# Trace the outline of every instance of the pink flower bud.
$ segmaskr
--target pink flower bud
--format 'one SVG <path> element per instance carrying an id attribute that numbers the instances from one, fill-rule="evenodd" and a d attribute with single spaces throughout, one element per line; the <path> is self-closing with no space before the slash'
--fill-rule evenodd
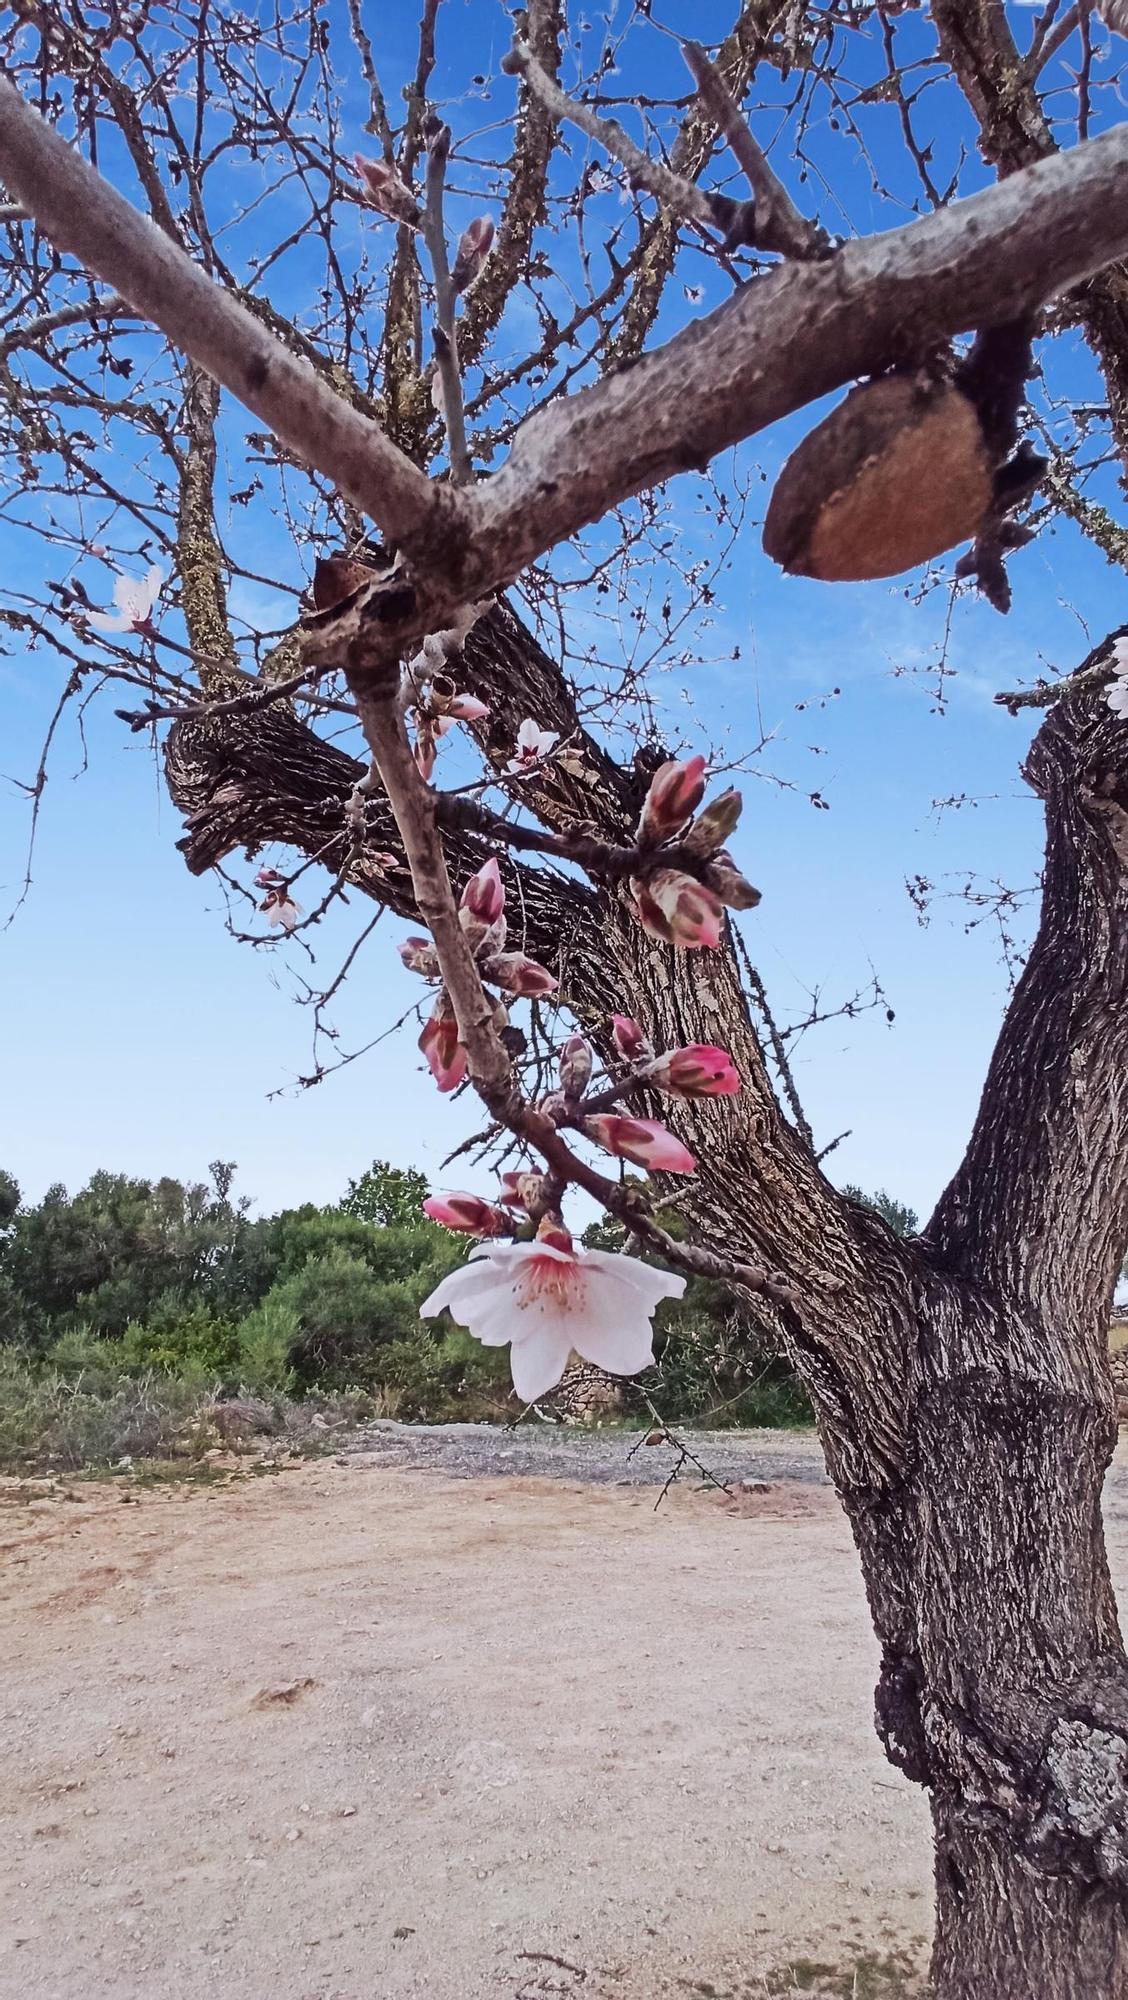
<path id="1" fill-rule="evenodd" d="M 716 948 L 720 942 L 723 919 L 723 907 L 718 894 L 682 872 L 672 869 L 659 869 L 645 882 L 631 881 L 639 920 L 649 934 L 683 949 Z"/>
<path id="2" fill-rule="evenodd" d="M 593 1068 L 593 1058 L 590 1046 L 582 1035 L 574 1034 L 567 1039 L 562 1050 L 559 1065 L 559 1077 L 561 1089 L 566 1098 L 575 1101 L 582 1097 L 591 1079 Z"/>
<path id="3" fill-rule="evenodd" d="M 467 1072 L 467 1054 L 458 1039 L 457 1025 L 447 1003 L 440 1002 L 426 1024 L 419 1039 L 419 1045 L 439 1089 L 443 1093 L 451 1092 L 465 1077 Z"/>
<path id="4" fill-rule="evenodd" d="M 480 965 L 483 977 L 522 998 L 541 997 L 557 989 L 558 981 L 545 967 L 519 953 L 503 953 L 485 958 Z"/>
<path id="5" fill-rule="evenodd" d="M 743 805 L 742 796 L 739 791 L 729 787 L 706 805 L 684 837 L 685 847 L 693 853 L 704 857 L 714 854 L 731 836 L 740 820 Z"/>
<path id="6" fill-rule="evenodd" d="M 355 167 L 362 184 L 362 193 L 367 202 L 380 213 L 417 228 L 420 221 L 419 210 L 410 190 L 390 163 L 382 160 L 369 160 L 357 152 L 353 157 Z"/>
<path id="7" fill-rule="evenodd" d="M 714 1045 L 692 1044 L 668 1053 L 662 1057 L 646 1071 L 646 1080 L 671 1093 L 685 1097 L 713 1097 L 735 1094 L 740 1088 L 740 1078 L 727 1051 Z"/>
<path id="8" fill-rule="evenodd" d="M 491 1237 L 509 1233 L 510 1224 L 502 1212 L 480 1197 L 473 1194 L 457 1193 L 443 1197 L 429 1197 L 423 1203 L 424 1213 L 436 1222 L 451 1230 L 483 1237 Z"/>
<path id="9" fill-rule="evenodd" d="M 488 706 L 468 693 L 457 693 L 450 698 L 446 712 L 453 719 L 464 722 L 480 721 L 488 717 L 490 711 Z"/>
<path id="10" fill-rule="evenodd" d="M 256 886 L 267 888 L 286 886 L 287 878 L 274 868 L 263 866 L 259 870 L 255 878 Z"/>
<path id="11" fill-rule="evenodd" d="M 493 855 L 464 885 L 461 897 L 461 908 L 480 920 L 487 927 L 502 916 L 505 906 L 505 891 L 501 880 L 498 859 Z"/>
<path id="12" fill-rule="evenodd" d="M 651 1170 L 689 1174 L 696 1171 L 696 1159 L 669 1130 L 659 1122 L 610 1113 L 592 1115 L 583 1121 L 584 1132 L 608 1152 Z"/>
<path id="13" fill-rule="evenodd" d="M 706 758 L 699 755 L 684 761 L 672 760 L 662 765 L 651 782 L 638 828 L 640 840 L 658 843 L 675 837 L 695 812 L 704 794 Z"/>
<path id="14" fill-rule="evenodd" d="M 440 976 L 440 965 L 437 954 L 430 940 L 426 938 L 413 936 L 402 941 L 397 948 L 402 961 L 407 969 L 421 976 L 430 978 Z"/>
<path id="15" fill-rule="evenodd" d="M 646 1058 L 652 1053 L 651 1046 L 638 1022 L 632 1018 L 619 1015 L 612 1015 L 612 1033 L 616 1049 L 625 1060 L 633 1062 Z"/>
<path id="16" fill-rule="evenodd" d="M 484 216 L 472 221 L 460 238 L 451 274 L 453 287 L 456 293 L 462 292 L 475 280 L 482 270 L 494 239 L 494 223 L 490 217 Z"/>

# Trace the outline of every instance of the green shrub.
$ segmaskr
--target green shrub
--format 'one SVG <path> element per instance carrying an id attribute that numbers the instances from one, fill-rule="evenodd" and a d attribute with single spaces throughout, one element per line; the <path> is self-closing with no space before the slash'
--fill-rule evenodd
<path id="1" fill-rule="evenodd" d="M 145 1321 L 130 1321 L 125 1328 L 118 1347 L 121 1367 L 128 1372 L 155 1369 L 200 1383 L 238 1372 L 239 1344 L 235 1328 L 228 1322 L 217 1318 L 205 1302 L 191 1302 L 171 1292 L 158 1297 Z"/>
<path id="2" fill-rule="evenodd" d="M 261 1391 L 287 1392 L 295 1385 L 291 1357 L 302 1330 L 297 1307 L 276 1293 L 270 1293 L 236 1327 L 239 1379 L 250 1388 Z"/>

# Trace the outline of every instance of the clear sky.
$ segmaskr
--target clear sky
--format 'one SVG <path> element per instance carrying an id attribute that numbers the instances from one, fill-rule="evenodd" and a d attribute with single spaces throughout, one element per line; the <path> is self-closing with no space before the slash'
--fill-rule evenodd
<path id="1" fill-rule="evenodd" d="M 942 587 L 916 605 L 914 582 L 836 588 L 784 579 L 761 553 L 758 524 L 750 519 L 717 593 L 715 652 L 741 658 L 658 683 L 657 695 L 673 736 L 732 756 L 766 728 L 775 738 L 743 785 L 747 811 L 734 847 L 765 899 L 742 923 L 747 943 L 783 1016 L 801 1013 L 814 986 L 831 1005 L 878 975 L 892 1009 L 819 1028 L 797 1050 L 797 1074 L 820 1144 L 849 1128 L 830 1165 L 836 1177 L 887 1188 L 925 1212 L 955 1166 L 967 1136 L 1008 986 L 992 925 L 966 934 L 966 905 L 938 903 L 922 928 L 904 886 L 908 875 L 940 883 L 968 868 L 1020 889 L 1034 881 L 1041 853 L 1040 811 L 1018 778 L 1029 726 L 992 705 L 992 693 L 1048 668 L 1067 670 L 1105 630 L 1128 617 L 1125 582 L 1068 527 L 1045 536 L 1013 562 L 1016 604 L 1009 618 L 962 599 L 952 617 L 946 704 L 938 714 L 930 674 L 950 606 Z M 310 1012 L 294 1002 L 306 958 L 297 944 L 251 949 L 226 935 L 219 883 L 189 877 L 173 845 L 180 830 L 150 745 L 127 732 L 105 700 L 87 714 L 85 751 L 72 720 L 65 723 L 43 803 L 31 892 L 0 940 L 4 1022 L 0 1159 L 33 1198 L 55 1179 L 75 1187 L 100 1165 L 141 1175 L 201 1176 L 213 1157 L 237 1160 L 241 1186 L 261 1208 L 332 1198 L 377 1155 L 419 1167 L 443 1184 L 442 1156 L 480 1122 L 472 1103 L 439 1100 L 407 1029 L 311 1091 L 295 1082 L 310 1066 Z M 345 1049 L 379 1035 L 419 993 L 393 949 L 406 927 L 388 916 L 370 939 L 334 1014 Z M 59 672 L 48 654 L 0 656 L 0 774 L 24 780 L 34 771 Z M 0 785 L 0 883 L 6 911 L 19 891 L 28 829 L 27 799 L 10 781 Z M 771 475 L 812 420 L 808 412 L 737 454 L 759 512 L 759 468 Z M 332 917 L 322 965 L 356 935 L 356 907 Z M 456 28 L 439 76 L 466 68 Z M 673 488 L 674 505 L 691 521 L 694 481 Z M 934 802 L 957 794 L 975 802 L 938 813 Z"/>

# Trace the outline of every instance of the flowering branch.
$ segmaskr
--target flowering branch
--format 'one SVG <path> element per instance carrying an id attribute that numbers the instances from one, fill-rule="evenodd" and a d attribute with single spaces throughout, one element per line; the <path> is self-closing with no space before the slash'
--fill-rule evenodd
<path id="1" fill-rule="evenodd" d="M 582 1161 L 566 1144 L 550 1111 L 524 1101 L 490 1000 L 484 988 L 468 930 L 461 922 L 439 837 L 436 795 L 420 774 L 404 728 L 398 673 L 388 667 L 349 677 L 366 739 L 403 841 L 420 915 L 427 924 L 472 1083 L 495 1120 L 539 1151 L 549 1170 L 542 1196 L 545 1214 L 554 1209 L 568 1183 L 579 1186 L 673 1267 L 719 1280 L 787 1302 L 798 1296 L 785 1277 L 748 1264 L 732 1262 L 698 1246 L 678 1242 L 652 1221 L 638 1192 L 612 1181 Z M 623 1126 L 646 1127 L 649 1121 L 622 1120 Z M 621 1135 L 629 1146 L 633 1134 Z"/>

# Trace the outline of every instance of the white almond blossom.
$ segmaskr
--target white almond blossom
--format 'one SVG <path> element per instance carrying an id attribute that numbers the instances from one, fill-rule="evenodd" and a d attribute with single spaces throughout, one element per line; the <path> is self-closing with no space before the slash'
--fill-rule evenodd
<path id="1" fill-rule="evenodd" d="M 573 1350 L 589 1362 L 612 1374 L 634 1375 L 654 1362 L 652 1314 L 662 1299 L 682 1297 L 686 1279 L 625 1256 L 577 1247 L 568 1252 L 540 1239 L 516 1244 L 488 1242 L 478 1245 L 467 1263 L 446 1277 L 420 1308 L 421 1317 L 434 1318 L 444 1309 L 485 1346 L 511 1345 L 510 1363 L 514 1388 L 524 1402 L 535 1402 L 559 1382 Z"/>
<path id="2" fill-rule="evenodd" d="M 543 761 L 550 754 L 558 739 L 556 733 L 544 730 L 531 718 L 527 718 L 521 723 L 517 736 L 515 757 L 508 762 L 506 769 L 508 774 L 519 774 L 529 771 Z"/>
<path id="3" fill-rule="evenodd" d="M 121 575 L 114 581 L 113 596 L 117 609 L 112 613 L 93 611 L 87 614 L 88 622 L 98 630 L 108 633 L 121 633 L 145 630 L 148 626 L 163 583 L 163 571 L 154 564 L 141 581 Z"/>
<path id="4" fill-rule="evenodd" d="M 1105 691 L 1106 704 L 1118 718 L 1128 720 L 1128 671 L 1109 683 Z"/>

